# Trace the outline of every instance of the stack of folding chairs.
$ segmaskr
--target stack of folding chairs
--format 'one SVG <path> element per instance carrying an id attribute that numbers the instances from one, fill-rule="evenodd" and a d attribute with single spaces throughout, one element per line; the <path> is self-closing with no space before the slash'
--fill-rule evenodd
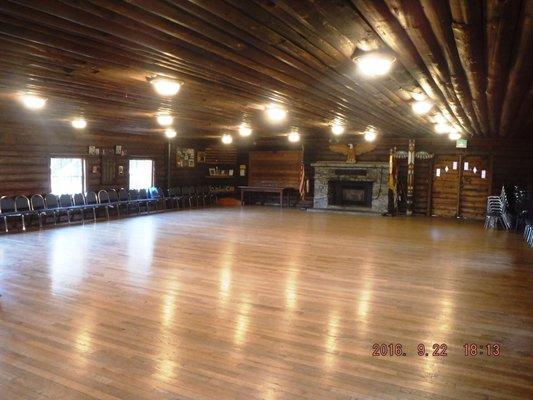
<path id="1" fill-rule="evenodd" d="M 524 237 L 529 246 L 533 247 L 533 223 L 529 220 L 527 221 L 526 222 L 524 232 Z"/>
<path id="2" fill-rule="evenodd" d="M 511 215 L 509 212 L 509 205 L 504 186 L 502 188 L 501 194 L 498 196 L 488 196 L 487 201 L 487 211 L 485 221 L 485 228 L 489 228 L 494 229 L 498 227 L 498 224 L 501 224 L 503 228 L 509 230 L 511 227 Z"/>

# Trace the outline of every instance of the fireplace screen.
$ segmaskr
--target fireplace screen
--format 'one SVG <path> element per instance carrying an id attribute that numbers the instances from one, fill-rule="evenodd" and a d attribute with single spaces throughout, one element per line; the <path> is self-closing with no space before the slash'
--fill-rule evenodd
<path id="1" fill-rule="evenodd" d="M 329 193 L 330 197 L 329 202 L 331 205 L 346 206 L 358 206 L 372 208 L 372 196 L 373 182 L 361 181 L 356 182 L 350 181 L 347 182 L 343 181 L 329 181 Z"/>

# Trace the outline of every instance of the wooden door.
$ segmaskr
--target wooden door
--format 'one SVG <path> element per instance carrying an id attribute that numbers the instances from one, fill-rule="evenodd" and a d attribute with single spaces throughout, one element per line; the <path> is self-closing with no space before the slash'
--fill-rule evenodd
<path id="1" fill-rule="evenodd" d="M 466 218 L 483 218 L 486 210 L 486 199 L 489 194 L 490 189 L 489 168 L 489 161 L 488 157 L 478 156 L 463 156 L 462 163 L 459 210 L 459 215 Z"/>
<path id="2" fill-rule="evenodd" d="M 440 155 L 435 157 L 432 175 L 433 173 L 431 208 L 431 215 L 451 217 L 455 216 L 469 218 L 484 218 L 487 194 L 489 196 L 490 182 L 489 157 L 477 156 Z"/>
<path id="3" fill-rule="evenodd" d="M 432 201 L 432 210 L 431 215 L 438 216 L 443 216 L 450 217 L 457 216 L 459 185 L 459 155 L 440 155 L 435 157 L 433 172 Z M 454 170 L 454 162 L 456 162 Z"/>

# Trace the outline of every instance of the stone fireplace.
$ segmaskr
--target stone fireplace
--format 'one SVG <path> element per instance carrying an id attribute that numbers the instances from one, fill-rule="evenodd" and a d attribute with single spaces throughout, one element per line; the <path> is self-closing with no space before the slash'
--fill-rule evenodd
<path id="1" fill-rule="evenodd" d="M 361 162 L 354 164 L 350 164 L 342 162 L 318 162 L 311 165 L 315 168 L 314 193 L 314 209 L 326 209 L 383 213 L 387 211 L 388 169 L 388 163 Z"/>

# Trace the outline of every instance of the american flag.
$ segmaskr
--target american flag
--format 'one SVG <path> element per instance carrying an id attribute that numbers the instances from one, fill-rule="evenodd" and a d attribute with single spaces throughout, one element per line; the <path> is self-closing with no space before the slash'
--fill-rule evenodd
<path id="1" fill-rule="evenodd" d="M 305 176 L 305 166 L 303 161 L 302 160 L 300 167 L 300 175 L 299 192 L 302 200 L 305 200 L 306 187 Z"/>

